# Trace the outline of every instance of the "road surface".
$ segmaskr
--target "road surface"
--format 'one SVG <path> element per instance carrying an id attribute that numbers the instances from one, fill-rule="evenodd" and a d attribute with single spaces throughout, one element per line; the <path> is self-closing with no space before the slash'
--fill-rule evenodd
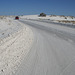
<path id="1" fill-rule="evenodd" d="M 34 34 L 34 42 L 32 47 L 30 51 L 27 56 L 26 56 L 24 61 L 23 61 L 21 65 L 16 72 L 15 75 L 75 75 L 75 29 L 73 28 L 63 26 L 55 24 L 48 23 L 36 21 L 28 20 L 21 20 L 19 21 L 29 26 L 32 30 Z"/>

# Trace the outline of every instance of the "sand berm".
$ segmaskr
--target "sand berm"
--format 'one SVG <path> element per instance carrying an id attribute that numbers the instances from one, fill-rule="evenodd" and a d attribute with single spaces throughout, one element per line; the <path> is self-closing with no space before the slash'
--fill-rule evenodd
<path id="1" fill-rule="evenodd" d="M 34 39 L 32 30 L 30 28 L 23 24 L 17 21 L 19 23 L 22 25 L 22 28 L 18 31 L 14 33 L 3 39 L 0 39 L 0 75 L 11 75 L 16 72 L 16 71 L 25 57 L 28 53 L 29 52 L 34 40 L 32 39 Z"/>

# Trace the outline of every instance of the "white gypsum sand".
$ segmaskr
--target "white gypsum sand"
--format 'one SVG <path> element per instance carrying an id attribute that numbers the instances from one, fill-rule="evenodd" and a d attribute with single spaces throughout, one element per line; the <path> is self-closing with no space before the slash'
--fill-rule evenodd
<path id="1" fill-rule="evenodd" d="M 46 17 L 40 17 L 37 15 L 24 15 L 19 17 L 22 19 L 28 19 L 41 20 L 46 20 L 58 23 L 69 24 L 75 25 L 75 17 L 71 16 L 66 16 L 62 15 L 64 16 L 60 15 L 59 16 L 57 15 L 46 15 Z"/>
<path id="2" fill-rule="evenodd" d="M 7 37 L 2 39 L 1 37 L 0 42 L 0 75 L 12 75 L 14 72 L 15 74 L 15 72 L 21 63 L 23 59 L 27 54 L 28 53 L 33 42 L 33 34 L 31 29 L 21 23 L 20 24 L 22 25 L 21 29 L 20 29 L 16 32 L 12 34 L 9 34 L 11 35 Z"/>

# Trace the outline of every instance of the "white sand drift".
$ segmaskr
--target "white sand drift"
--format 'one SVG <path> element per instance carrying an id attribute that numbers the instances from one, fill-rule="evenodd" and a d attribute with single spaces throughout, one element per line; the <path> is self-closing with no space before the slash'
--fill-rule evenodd
<path id="1" fill-rule="evenodd" d="M 16 24 L 14 25 L 19 24 L 20 29 L 19 27 L 18 29 L 15 33 L 14 30 L 16 27 L 16 25 L 14 29 L 14 26 L 11 25 L 12 29 L 13 27 L 13 32 L 10 32 L 13 34 L 11 34 L 6 37 L 4 36 L 5 37 L 0 36 L 0 75 L 12 75 L 14 72 L 15 74 L 15 72 L 23 60 L 24 58 L 27 54 L 28 53 L 33 42 L 33 34 L 31 29 L 24 25 L 16 21 L 15 23 Z M 3 31 L 1 31 L 0 34 L 1 35 Z M 9 27 L 6 29 L 11 29 Z M 4 32 L 3 35 L 5 34 Z"/>

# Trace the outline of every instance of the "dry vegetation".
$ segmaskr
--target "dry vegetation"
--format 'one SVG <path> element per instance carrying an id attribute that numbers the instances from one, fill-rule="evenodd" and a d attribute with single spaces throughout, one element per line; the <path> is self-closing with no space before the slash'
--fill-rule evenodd
<path id="1" fill-rule="evenodd" d="M 0 16 L 0 19 L 6 19 L 6 16 Z"/>
<path id="2" fill-rule="evenodd" d="M 66 17 L 64 15 L 60 15 L 60 17 Z"/>
<path id="3" fill-rule="evenodd" d="M 5 16 L 0 16 L 0 19 L 3 19 L 4 17 Z"/>
<path id="4" fill-rule="evenodd" d="M 70 23 L 75 24 L 75 21 L 67 21 L 63 20 L 59 21 L 58 19 L 58 22 L 63 23 Z"/>
<path id="5" fill-rule="evenodd" d="M 54 17 L 58 16 L 59 17 L 63 17 L 64 19 L 71 18 L 69 19 L 74 19 L 75 17 L 74 16 L 70 16 L 58 15 L 50 15 L 50 17 Z"/>
<path id="6" fill-rule="evenodd" d="M 50 17 L 56 17 L 56 15 L 50 15 Z"/>

